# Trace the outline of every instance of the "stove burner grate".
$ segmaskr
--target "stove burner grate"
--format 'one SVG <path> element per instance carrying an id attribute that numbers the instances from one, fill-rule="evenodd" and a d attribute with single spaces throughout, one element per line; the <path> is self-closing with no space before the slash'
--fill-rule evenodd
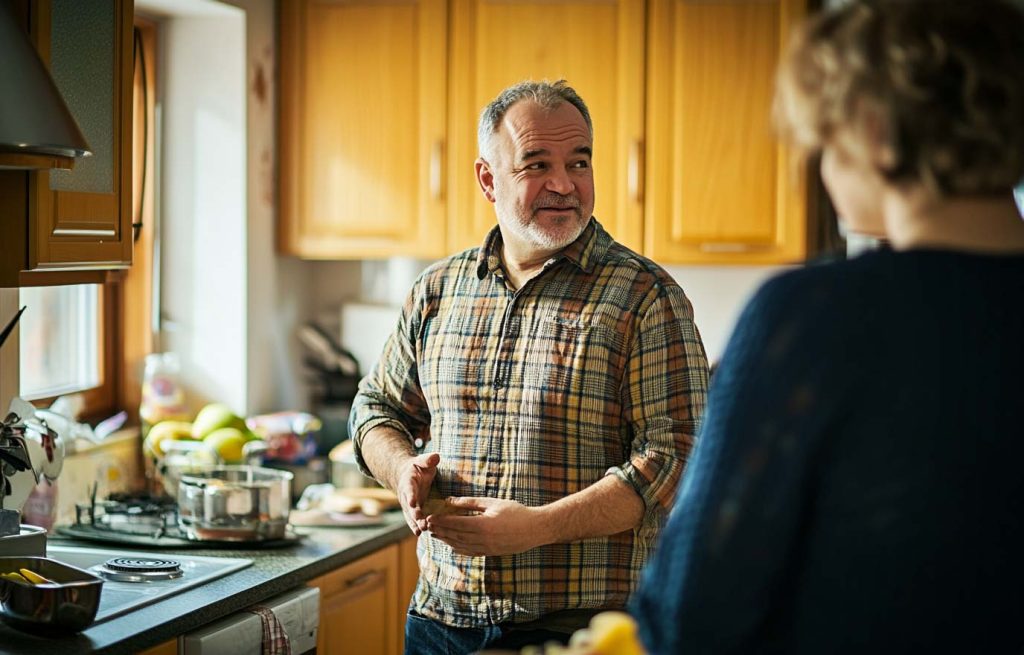
<path id="1" fill-rule="evenodd" d="M 143 582 L 169 580 L 181 577 L 184 573 L 179 562 L 173 560 L 150 558 L 119 557 L 108 560 L 102 565 L 95 566 L 92 570 L 106 579 L 121 582 Z"/>

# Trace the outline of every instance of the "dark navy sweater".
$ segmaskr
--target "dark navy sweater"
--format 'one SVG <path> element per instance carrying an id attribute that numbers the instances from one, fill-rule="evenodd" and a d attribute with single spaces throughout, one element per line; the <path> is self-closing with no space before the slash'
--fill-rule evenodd
<path id="1" fill-rule="evenodd" d="M 648 652 L 686 654 L 757 652 L 816 653 L 980 652 L 1022 653 L 1024 637 L 1024 257 L 984 257 L 936 251 L 875 252 L 850 261 L 790 271 L 766 283 L 745 308 L 713 380 L 701 435 L 665 530 L 631 606 Z"/>

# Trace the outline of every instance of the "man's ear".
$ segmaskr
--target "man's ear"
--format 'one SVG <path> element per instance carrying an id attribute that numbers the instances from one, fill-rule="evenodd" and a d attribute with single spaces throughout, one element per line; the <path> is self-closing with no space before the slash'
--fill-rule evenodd
<path id="1" fill-rule="evenodd" d="M 475 170 L 477 181 L 484 195 L 490 203 L 495 203 L 494 186 L 494 176 L 489 163 L 482 158 L 478 158 L 475 162 Z"/>

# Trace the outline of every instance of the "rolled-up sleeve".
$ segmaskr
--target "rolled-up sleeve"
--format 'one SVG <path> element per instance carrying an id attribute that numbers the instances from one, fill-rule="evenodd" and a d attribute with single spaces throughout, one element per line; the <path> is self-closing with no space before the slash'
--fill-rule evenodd
<path id="1" fill-rule="evenodd" d="M 430 414 L 419 383 L 417 360 L 417 345 L 424 304 L 422 293 L 422 280 L 418 280 L 406 300 L 397 325 L 385 345 L 379 360 L 361 381 L 353 402 L 349 418 L 349 432 L 352 437 L 357 464 L 366 475 L 373 475 L 366 466 L 362 453 L 363 438 L 372 428 L 383 426 L 392 428 L 405 435 L 412 444 L 418 439 L 424 444 L 429 441 Z"/>
<path id="2" fill-rule="evenodd" d="M 706 355 L 694 321 L 692 307 L 680 288 L 672 283 L 652 288 L 653 301 L 639 320 L 623 381 L 622 398 L 623 418 L 631 428 L 632 436 L 629 458 L 625 463 L 608 471 L 632 487 L 643 500 L 646 507 L 644 522 L 663 519 L 671 506 L 685 465 L 695 443 L 697 428 L 706 403 L 708 372 Z"/>

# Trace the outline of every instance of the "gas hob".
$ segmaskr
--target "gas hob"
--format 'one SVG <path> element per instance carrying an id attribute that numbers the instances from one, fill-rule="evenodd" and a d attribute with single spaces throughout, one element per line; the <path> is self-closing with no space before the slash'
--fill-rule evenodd
<path id="1" fill-rule="evenodd" d="M 89 572 L 104 580 L 98 612 L 93 624 L 104 621 L 156 602 L 245 568 L 253 564 L 251 559 L 238 558 L 173 555 L 75 547 L 50 543 L 47 547 L 47 556 Z"/>

